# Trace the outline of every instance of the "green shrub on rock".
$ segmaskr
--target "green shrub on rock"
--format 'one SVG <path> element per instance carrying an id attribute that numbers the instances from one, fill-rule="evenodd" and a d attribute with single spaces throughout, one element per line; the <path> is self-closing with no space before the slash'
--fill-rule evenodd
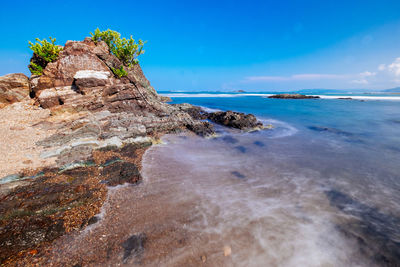
<path id="1" fill-rule="evenodd" d="M 37 75 L 42 75 L 43 71 L 47 64 L 54 61 L 58 59 L 59 52 L 63 50 L 62 46 L 55 45 L 56 39 L 49 37 L 51 42 L 49 42 L 45 39 L 41 40 L 38 38 L 36 38 L 36 43 L 34 44 L 29 41 L 29 47 L 34 53 L 31 59 L 29 66 L 28 66 L 32 74 Z"/>
<path id="2" fill-rule="evenodd" d="M 129 39 L 122 38 L 119 32 L 113 31 L 109 29 L 105 31 L 100 31 L 98 27 L 94 32 L 95 33 L 90 33 L 94 42 L 104 41 L 108 46 L 111 53 L 114 54 L 117 58 L 121 60 L 123 64 L 129 67 L 138 63 L 137 57 L 144 53 L 143 47 L 145 42 L 139 40 L 137 44 L 131 35 Z"/>
<path id="3" fill-rule="evenodd" d="M 123 67 L 122 65 L 119 69 L 117 68 L 113 68 L 111 67 L 112 70 L 114 74 L 120 78 L 126 76 L 127 76 L 127 72 L 126 71 Z"/>

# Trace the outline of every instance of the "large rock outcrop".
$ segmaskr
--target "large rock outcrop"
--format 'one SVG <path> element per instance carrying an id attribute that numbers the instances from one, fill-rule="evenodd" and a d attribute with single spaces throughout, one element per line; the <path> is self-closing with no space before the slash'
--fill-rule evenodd
<path id="1" fill-rule="evenodd" d="M 188 104 L 172 105 L 163 102 L 167 99 L 158 95 L 144 75 L 138 64 L 130 68 L 124 67 L 127 71 L 127 76 L 119 78 L 114 75 L 112 69 L 120 68 L 122 64 L 109 50 L 104 42 L 94 43 L 89 37 L 82 41 L 68 41 L 56 61 L 48 64 L 41 76 L 32 76 L 29 80 L 21 76 L 21 82 L 7 88 L 7 93 L 13 88 L 22 88 L 23 96 L 28 96 L 29 90 L 37 105 L 50 111 L 44 120 L 26 126 L 50 133 L 34 143 L 40 147 L 40 159 L 52 160 L 51 168 L 29 169 L 7 176 L 0 185 L 0 264 L 7 265 L 25 266 L 31 264 L 46 265 L 46 246 L 55 239 L 71 231 L 77 231 L 94 221 L 95 217 L 106 198 L 107 187 L 125 183 L 135 184 L 140 182 L 141 157 L 146 149 L 162 134 L 184 130 L 189 130 L 201 136 L 209 136 L 214 134 L 213 125 L 206 119 L 228 126 L 246 130 L 263 125 L 254 116 L 235 112 L 206 113 L 200 108 Z M 13 182 L 14 186 L 6 185 Z"/>
<path id="2" fill-rule="evenodd" d="M 9 104 L 20 101 L 29 97 L 29 82 L 28 77 L 21 73 L 16 73 L 14 74 L 10 74 L 0 77 L 0 105 L 4 105 Z"/>
<path id="3" fill-rule="evenodd" d="M 45 69 L 42 76 L 32 76 L 30 80 L 30 86 L 37 103 L 42 107 L 54 110 L 67 110 L 71 112 L 90 111 L 97 127 L 100 127 L 102 134 L 99 138 L 111 138 L 116 137 L 123 141 L 129 138 L 143 137 L 150 134 L 170 132 L 179 129 L 190 129 L 201 135 L 212 132 L 212 127 L 204 122 L 194 119 L 187 113 L 174 106 L 164 103 L 162 97 L 158 96 L 156 92 L 144 75 L 139 64 L 129 67 L 124 66 L 127 71 L 127 76 L 119 78 L 114 75 L 112 69 L 117 69 L 123 66 L 119 59 L 109 52 L 108 46 L 103 42 L 94 43 L 89 37 L 82 41 L 68 41 L 56 61 L 48 64 Z"/>

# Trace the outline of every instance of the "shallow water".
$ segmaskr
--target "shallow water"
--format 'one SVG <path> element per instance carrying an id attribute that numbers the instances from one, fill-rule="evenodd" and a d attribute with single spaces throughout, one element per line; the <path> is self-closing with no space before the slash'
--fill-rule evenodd
<path id="1" fill-rule="evenodd" d="M 330 100 L 273 100 L 256 97 L 214 98 L 200 98 L 175 99 L 175 100 L 223 110 L 230 109 L 254 113 L 261 119 L 276 126 L 275 130 L 252 133 L 244 133 L 220 128 L 220 137 L 213 139 L 183 136 L 165 136 L 166 145 L 152 148 L 146 155 L 143 173 L 148 181 L 160 181 L 164 184 L 173 183 L 180 193 L 174 192 L 170 197 L 172 205 L 179 207 L 179 202 L 195 196 L 194 217 L 188 224 L 182 225 L 189 235 L 200 237 L 187 245 L 192 256 L 201 257 L 204 253 L 210 266 L 220 264 L 242 266 L 394 266 L 400 265 L 400 154 L 399 147 L 400 126 L 394 122 L 400 115 L 399 103 L 380 101 L 369 102 Z M 230 256 L 224 256 L 224 247 L 231 250 Z M 174 266 L 174 255 L 169 258 L 170 265 Z"/>
<path id="2" fill-rule="evenodd" d="M 82 262 L 89 266 L 292 266 L 400 266 L 400 260 L 400 108 L 400 104 L 390 101 L 304 100 L 282 100 L 248 96 L 244 97 L 199 97 L 174 99 L 174 103 L 187 102 L 213 109 L 242 111 L 255 114 L 265 123 L 274 125 L 275 129 L 248 133 L 216 126 L 219 136 L 212 139 L 205 139 L 189 134 L 163 136 L 164 144 L 153 146 L 144 155 L 142 172 L 144 179 L 138 186 L 126 185 L 110 189 L 108 199 L 102 209 L 101 219 L 80 233 L 65 237 L 54 244 L 52 263 L 64 265 L 68 262 Z M 139 246 L 139 238 L 145 237 L 143 247 Z M 135 247 L 130 253 L 126 248 Z"/>

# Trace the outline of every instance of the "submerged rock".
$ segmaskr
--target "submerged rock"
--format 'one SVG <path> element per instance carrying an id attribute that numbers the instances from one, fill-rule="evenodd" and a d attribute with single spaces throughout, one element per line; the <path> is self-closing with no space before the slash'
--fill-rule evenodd
<path id="1" fill-rule="evenodd" d="M 290 94 L 286 93 L 284 94 L 280 94 L 269 96 L 268 98 L 285 99 L 314 99 L 321 98 L 318 96 L 311 96 L 299 94 Z"/>
<path id="2" fill-rule="evenodd" d="M 354 135 L 353 133 L 347 132 L 339 129 L 327 127 L 321 126 L 309 126 L 308 128 L 311 130 L 319 132 L 327 132 L 331 133 L 348 137 L 350 137 Z"/>
<path id="3" fill-rule="evenodd" d="M 400 224 L 400 218 L 392 214 L 384 214 L 376 208 L 364 204 L 344 193 L 336 190 L 330 190 L 325 193 L 330 202 L 331 206 L 335 207 L 344 213 L 353 216 L 350 222 L 337 225 L 337 229 L 341 231 L 345 236 L 356 241 L 359 247 L 360 253 L 366 256 L 379 265 L 386 266 L 397 266 L 400 261 L 400 243 L 397 237 L 400 236 L 399 226 Z"/>
<path id="4" fill-rule="evenodd" d="M 244 179 L 247 177 L 241 173 L 237 171 L 232 171 L 231 174 L 240 179 Z"/>
<path id="5" fill-rule="evenodd" d="M 125 264 L 130 257 L 135 257 L 137 261 L 138 259 L 139 261 L 144 251 L 144 245 L 146 241 L 147 237 L 144 233 L 140 233 L 140 234 L 133 235 L 123 242 L 122 246 L 124 250 L 123 259 L 124 263 L 125 261 Z"/>

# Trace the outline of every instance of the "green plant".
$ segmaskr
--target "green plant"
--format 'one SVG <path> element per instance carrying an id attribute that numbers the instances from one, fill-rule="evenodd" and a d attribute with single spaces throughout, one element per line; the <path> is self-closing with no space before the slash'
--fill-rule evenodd
<path id="1" fill-rule="evenodd" d="M 126 71 L 123 67 L 122 65 L 119 69 L 117 68 L 115 68 L 111 67 L 112 70 L 114 74 L 120 78 L 126 76 L 127 76 L 127 72 Z"/>
<path id="2" fill-rule="evenodd" d="M 31 61 L 28 67 L 32 74 L 35 75 L 42 75 L 43 73 L 43 69 L 45 69 L 41 66 L 37 64 L 32 61 Z"/>
<path id="3" fill-rule="evenodd" d="M 39 75 L 43 74 L 43 70 L 47 65 L 47 64 L 58 59 L 59 53 L 63 48 L 55 44 L 56 39 L 49 37 L 51 42 L 49 42 L 45 39 L 41 40 L 38 38 L 36 38 L 36 43 L 34 44 L 29 41 L 29 47 L 34 53 L 29 66 L 28 66 L 32 74 Z"/>
<path id="4" fill-rule="evenodd" d="M 94 42 L 104 41 L 108 46 L 111 53 L 114 54 L 117 58 L 121 60 L 123 64 L 129 67 L 138 63 L 137 57 L 144 53 L 143 47 L 145 42 L 139 40 L 137 44 L 131 35 L 129 39 L 122 38 L 119 32 L 113 31 L 109 29 L 105 31 L 100 31 L 98 27 L 94 32 L 95 33 L 90 33 Z"/>

